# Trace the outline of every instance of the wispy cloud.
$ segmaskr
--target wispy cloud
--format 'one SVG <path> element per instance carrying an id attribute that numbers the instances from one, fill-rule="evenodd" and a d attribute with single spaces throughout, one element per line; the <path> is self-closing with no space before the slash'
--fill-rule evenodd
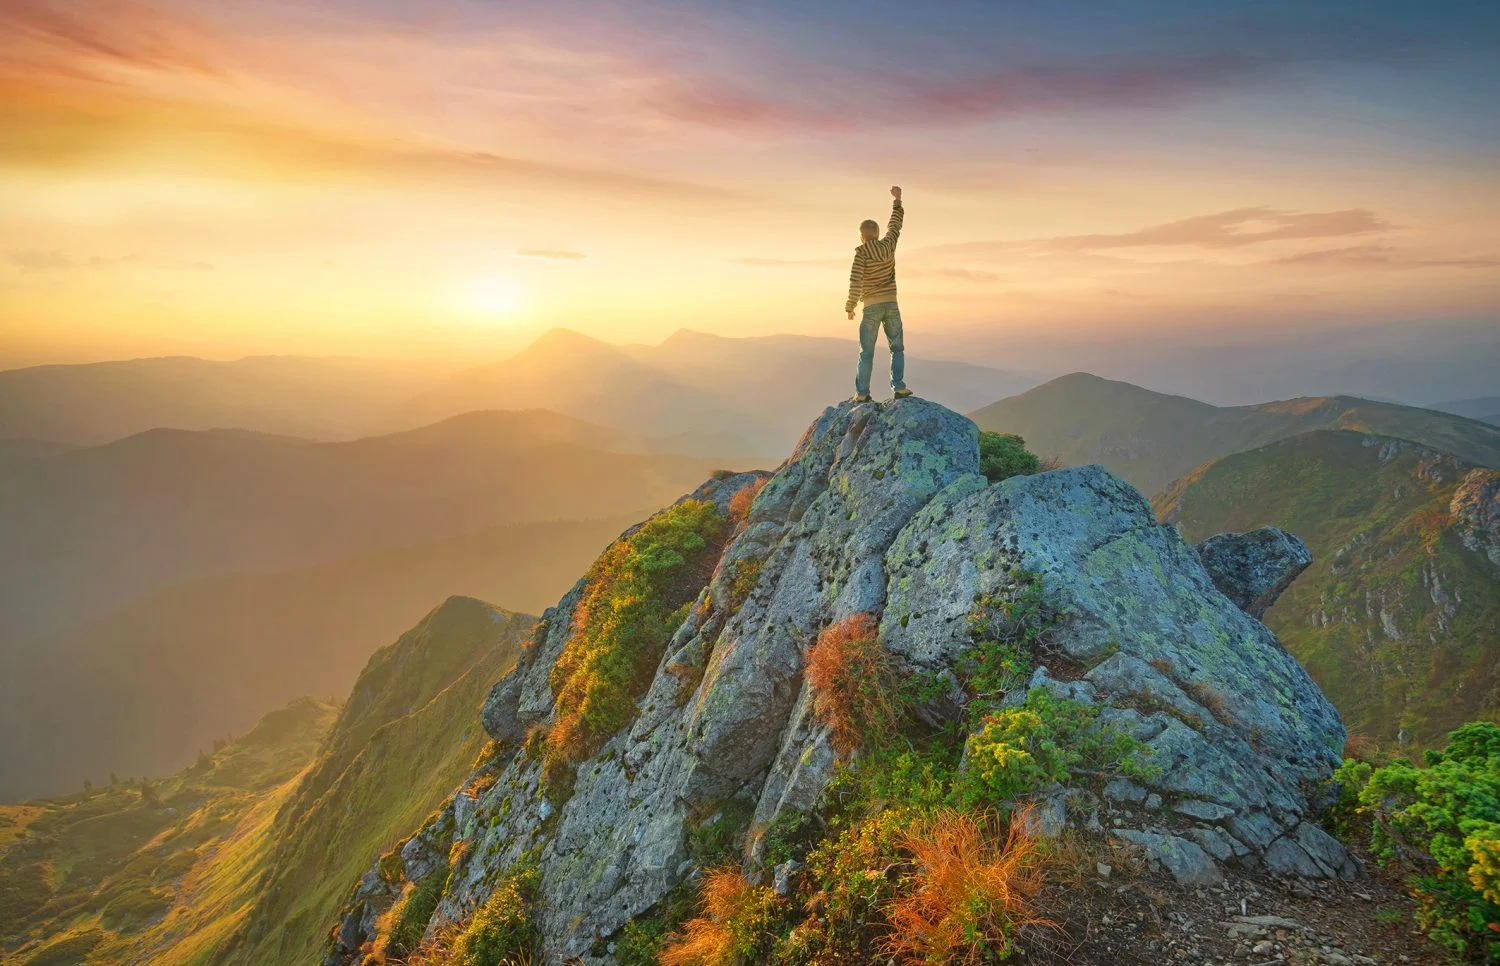
<path id="1" fill-rule="evenodd" d="M 826 268 L 845 264 L 835 259 L 800 259 L 769 257 L 740 257 L 733 260 L 736 264 L 752 267 L 771 268 Z"/>
<path id="2" fill-rule="evenodd" d="M 222 58 L 226 45 L 224 35 L 154 4 L 132 0 L 97 0 L 88 4 L 39 0 L 9 0 L 0 7 L 0 32 L 7 37 L 5 54 L 0 59 L 0 65 L 18 66 L 45 74 L 103 79 L 100 67 L 130 67 L 214 75 L 222 73 Z"/>
<path id="3" fill-rule="evenodd" d="M 1177 220 L 1124 233 L 1065 236 L 1046 240 L 1047 247 L 1073 251 L 1091 251 L 1142 246 L 1191 246 L 1207 248 L 1234 248 L 1270 241 L 1345 236 L 1385 231 L 1393 226 L 1368 209 L 1349 209 L 1324 212 L 1303 212 L 1276 210 L 1266 207 L 1251 207 Z"/>
<path id="4" fill-rule="evenodd" d="M 1311 251 L 1269 260 L 1263 264 L 1298 266 L 1329 266 L 1400 269 L 1421 268 L 1478 268 L 1487 269 L 1500 267 L 1500 257 L 1459 257 L 1443 258 L 1407 256 L 1392 246 L 1364 245 Z"/>
<path id="5" fill-rule="evenodd" d="M 919 267 L 904 271 L 909 277 L 941 279 L 940 280 L 980 283 L 989 283 L 998 282 L 1002 276 L 995 272 L 950 266 L 941 266 L 937 267 Z"/>
<path id="6" fill-rule="evenodd" d="M 1091 110 L 1162 106 L 1184 101 L 1266 70 L 1268 65 L 1251 57 L 1198 57 L 1162 58 L 1108 65 L 1035 65 L 953 79 L 931 80 L 910 73 L 858 78 L 821 93 L 817 100 L 751 90 L 705 76 L 669 77 L 642 102 L 676 120 L 719 127 L 841 132 L 881 126 L 929 126 L 1041 114 L 1060 114 Z"/>
<path id="7" fill-rule="evenodd" d="M 138 261 L 141 256 L 133 254 L 122 256 L 103 256 L 95 255 L 80 259 L 58 249 L 16 249 L 5 252 L 6 261 L 23 271 L 32 272 L 63 272 L 102 269 L 121 264 Z"/>
<path id="8" fill-rule="evenodd" d="M 587 255 L 580 252 L 556 249 L 517 249 L 514 253 L 517 257 L 559 261 L 573 261 L 586 259 Z"/>
<path id="9" fill-rule="evenodd" d="M 1027 239 L 966 242 L 927 247 L 920 252 L 925 256 L 958 256 L 1011 255 L 1028 252 L 1061 252 L 1090 253 L 1132 248 L 1161 247 L 1188 247 L 1204 249 L 1231 249 L 1275 241 L 1351 236 L 1388 231 L 1395 226 L 1369 209 L 1347 209 L 1323 212 L 1304 212 L 1273 209 L 1265 206 L 1243 208 L 1155 224 L 1128 232 L 1084 234 Z"/>

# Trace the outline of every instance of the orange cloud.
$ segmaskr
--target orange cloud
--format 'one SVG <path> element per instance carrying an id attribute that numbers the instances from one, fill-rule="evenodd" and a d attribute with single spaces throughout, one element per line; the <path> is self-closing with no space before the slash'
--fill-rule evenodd
<path id="1" fill-rule="evenodd" d="M 1370 268 L 1500 268 L 1500 257 L 1427 258 L 1404 256 L 1396 247 L 1365 245 L 1305 252 L 1267 261 L 1261 264 L 1304 266 L 1328 266 Z"/>
<path id="2" fill-rule="evenodd" d="M 1388 231 L 1395 226 L 1368 209 L 1349 209 L 1324 212 L 1304 212 L 1277 210 L 1261 205 L 1171 221 L 1123 233 L 1099 233 L 1016 240 L 967 242 L 933 246 L 919 250 L 923 256 L 953 255 L 957 256 L 1008 255 L 1031 251 L 1089 253 L 1137 247 L 1195 247 L 1209 249 L 1230 249 L 1274 241 L 1348 236 Z"/>
<path id="3" fill-rule="evenodd" d="M 103 67 L 125 67 L 219 75 L 228 46 L 223 34 L 151 4 L 126 0 L 105 0 L 85 5 L 28 0 L 8 0 L 0 9 L 0 30 L 7 38 L 0 67 L 14 71 L 79 79 L 104 80 L 109 78 Z"/>

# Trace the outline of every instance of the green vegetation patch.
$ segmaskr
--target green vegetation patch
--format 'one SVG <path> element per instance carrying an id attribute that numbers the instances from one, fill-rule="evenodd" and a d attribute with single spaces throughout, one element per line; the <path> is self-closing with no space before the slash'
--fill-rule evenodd
<path id="1" fill-rule="evenodd" d="M 1340 791 L 1333 818 L 1346 830 L 1364 818 L 1370 822 L 1371 850 L 1383 865 L 1407 871 L 1419 902 L 1418 921 L 1434 939 L 1457 954 L 1490 963 L 1500 963 L 1500 726 L 1489 722 L 1471 722 L 1452 732 L 1443 751 L 1426 750 L 1422 767 L 1403 757 L 1381 766 L 1348 758 L 1334 776 Z"/>
<path id="2" fill-rule="evenodd" d="M 444 966 L 501 966 L 507 964 L 532 962 L 538 937 L 533 914 L 541 874 L 533 858 L 528 857 L 505 873 L 488 898 L 453 942 L 451 956 L 442 960 Z"/>
<path id="3" fill-rule="evenodd" d="M 423 936 L 443 894 L 448 875 L 448 865 L 444 864 L 434 869 L 420 882 L 408 888 L 392 912 L 389 939 L 391 951 L 399 955 L 406 955 L 416 951 L 420 947 Z"/>
<path id="4" fill-rule="evenodd" d="M 1098 723 L 1098 708 L 1033 687 L 1016 703 L 1056 617 L 1036 576 L 1020 571 L 1000 592 L 977 599 L 970 618 L 971 641 L 958 663 L 959 682 L 969 696 L 963 720 L 945 727 L 927 726 L 914 712 L 919 703 L 952 684 L 917 676 L 887 696 L 899 719 L 888 732 L 878 732 L 836 771 L 819 817 L 785 815 L 762 834 L 767 861 L 805 860 L 807 866 L 793 902 L 777 908 L 774 945 L 767 961 L 783 963 L 870 962 L 891 959 L 893 938 L 902 928 L 895 918 L 928 901 L 948 883 L 916 857 L 924 849 L 955 870 L 953 902 L 942 910 L 942 929 L 953 931 L 955 949 L 971 940 L 998 959 L 1008 956 L 1025 909 L 1005 907 L 995 896 L 1013 886 L 1018 897 L 1037 887 L 1047 845 L 1009 838 L 1016 811 L 1050 785 L 1120 776 L 1146 778 L 1152 774 L 1144 744 Z"/>
<path id="5" fill-rule="evenodd" d="M 592 566 L 574 616 L 575 631 L 550 672 L 549 681 L 556 697 L 556 717 L 548 735 L 547 754 L 557 760 L 574 763 L 588 756 L 631 720 L 637 698 L 643 693 L 675 627 L 676 612 L 694 599 L 707 581 L 726 520 L 711 502 L 687 499 L 654 516 L 633 533 L 613 544 Z"/>
<path id="6" fill-rule="evenodd" d="M 1034 474 L 1041 469 L 1041 459 L 1026 449 L 1024 438 L 1018 435 L 981 430 L 979 439 L 980 459 L 980 472 L 993 483 L 1018 475 Z"/>

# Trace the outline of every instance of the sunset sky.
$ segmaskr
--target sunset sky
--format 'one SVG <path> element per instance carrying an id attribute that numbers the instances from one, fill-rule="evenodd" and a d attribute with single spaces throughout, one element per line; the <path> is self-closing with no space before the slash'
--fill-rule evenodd
<path id="1" fill-rule="evenodd" d="M 901 256 L 903 314 L 944 337 L 1002 340 L 1042 329 L 1063 342 L 1392 324 L 1500 326 L 1500 11 L 1496 2 L 940 2 L 924 3 L 280 2 L 276 0 L 2 1 L 0 33 L 0 366 L 181 352 L 219 357 L 272 352 L 491 358 L 556 324 L 613 340 L 656 340 L 682 326 L 727 334 L 849 334 L 841 305 L 858 221 L 886 215 L 889 183 L 904 185 L 909 209 Z"/>

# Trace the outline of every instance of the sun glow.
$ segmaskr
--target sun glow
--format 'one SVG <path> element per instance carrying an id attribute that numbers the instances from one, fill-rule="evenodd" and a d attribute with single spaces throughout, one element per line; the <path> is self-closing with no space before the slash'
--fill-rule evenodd
<path id="1" fill-rule="evenodd" d="M 488 276 L 471 282 L 463 293 L 463 304 L 474 314 L 489 317 L 507 317 L 515 314 L 521 307 L 524 301 L 523 289 L 515 279 L 504 276 Z"/>

